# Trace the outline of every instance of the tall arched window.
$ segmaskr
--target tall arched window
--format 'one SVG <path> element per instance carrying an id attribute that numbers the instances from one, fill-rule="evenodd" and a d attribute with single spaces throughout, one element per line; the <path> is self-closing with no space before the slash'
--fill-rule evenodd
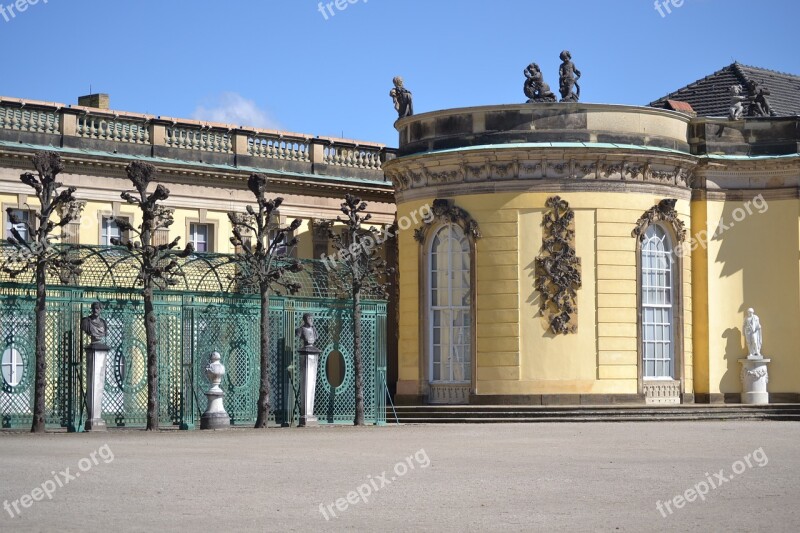
<path id="1" fill-rule="evenodd" d="M 439 228 L 431 240 L 429 279 L 430 343 L 430 382 L 467 383 L 471 381 L 471 262 L 469 241 L 462 228 L 455 224 L 449 223 Z"/>
<path id="2" fill-rule="evenodd" d="M 642 378 L 647 379 L 675 379 L 675 358 L 674 295 L 675 263 L 672 253 L 673 249 L 667 232 L 657 224 L 652 224 L 647 228 L 641 247 L 641 276 L 642 328 L 641 336 L 642 342 Z"/>

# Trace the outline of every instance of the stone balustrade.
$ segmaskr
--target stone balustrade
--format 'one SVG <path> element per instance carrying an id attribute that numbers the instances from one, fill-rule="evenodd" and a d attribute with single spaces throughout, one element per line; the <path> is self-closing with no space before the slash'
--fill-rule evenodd
<path id="1" fill-rule="evenodd" d="M 253 128 L 108 110 L 46 102 L 0 97 L 0 140 L 29 143 L 35 145 L 77 148 L 132 155 L 151 156 L 193 162 L 211 163 L 322 174 L 360 177 L 384 181 L 383 163 L 395 157 L 396 151 L 379 144 Z"/>
<path id="2" fill-rule="evenodd" d="M 310 148 L 311 140 L 304 137 L 280 134 L 256 133 L 247 137 L 248 154 L 257 157 L 272 159 L 307 162 L 311 160 Z"/>
<path id="3" fill-rule="evenodd" d="M 57 112 L 53 110 L 30 108 L 26 108 L 22 106 L 11 107 L 3 105 L 0 108 L 0 129 L 20 131 L 36 133 L 60 134 L 60 121 Z"/>
<path id="4" fill-rule="evenodd" d="M 150 133 L 145 120 L 128 120 L 87 114 L 77 117 L 76 132 L 77 136 L 84 138 L 97 139 L 118 142 L 124 142 L 138 144 L 150 144 Z"/>

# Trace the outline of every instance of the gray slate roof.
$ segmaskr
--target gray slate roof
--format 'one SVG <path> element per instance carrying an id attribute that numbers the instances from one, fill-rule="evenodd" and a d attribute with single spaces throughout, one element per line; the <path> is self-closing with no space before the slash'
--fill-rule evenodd
<path id="1" fill-rule="evenodd" d="M 768 101 L 778 116 L 791 116 L 800 115 L 800 76 L 744 65 L 736 62 L 708 76 L 650 103 L 651 107 L 664 108 L 667 99 L 688 102 L 699 116 L 727 116 L 731 103 L 729 88 L 740 83 L 747 92 L 747 81 L 754 80 L 771 92 Z"/>

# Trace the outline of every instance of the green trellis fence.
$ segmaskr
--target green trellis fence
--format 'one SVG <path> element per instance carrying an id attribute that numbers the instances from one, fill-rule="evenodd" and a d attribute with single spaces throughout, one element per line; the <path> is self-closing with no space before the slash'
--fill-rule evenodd
<path id="1" fill-rule="evenodd" d="M 204 392 L 209 386 L 204 370 L 211 352 L 220 351 L 227 372 L 222 384 L 226 408 L 234 425 L 249 425 L 255 422 L 259 374 L 259 296 L 235 281 L 236 264 L 232 255 L 198 254 L 184 260 L 178 285 L 156 293 L 158 344 L 160 425 L 194 429 L 206 404 Z M 85 261 L 78 279 L 49 279 L 46 334 L 47 356 L 47 425 L 80 432 L 85 418 L 85 340 L 79 331 L 80 317 L 88 315 L 91 302 L 102 301 L 108 329 L 107 343 L 110 348 L 102 413 L 109 427 L 140 427 L 146 424 L 147 386 L 146 357 L 142 301 L 135 288 L 137 261 L 124 248 L 73 246 L 68 250 Z M 294 275 L 303 288 L 299 295 L 270 297 L 271 348 L 270 353 L 272 423 L 290 426 L 298 420 L 299 359 L 294 331 L 301 324 L 303 313 L 313 312 L 319 337 L 317 345 L 322 351 L 318 372 L 315 414 L 322 423 L 353 423 L 355 406 L 351 301 L 337 298 L 325 268 L 317 261 L 305 261 L 304 271 Z M 0 425 L 5 428 L 29 427 L 32 415 L 35 335 L 34 324 L 35 290 L 30 279 L 12 279 L 0 276 Z M 385 422 L 386 336 L 386 301 L 366 301 L 362 307 L 362 340 L 365 374 L 365 411 L 367 420 L 378 425 Z M 7 257 L 13 250 L 3 246 L 0 253 Z"/>

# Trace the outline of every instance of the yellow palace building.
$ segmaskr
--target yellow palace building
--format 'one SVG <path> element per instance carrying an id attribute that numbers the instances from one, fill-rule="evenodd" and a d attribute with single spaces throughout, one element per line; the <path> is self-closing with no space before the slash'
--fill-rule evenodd
<path id="1" fill-rule="evenodd" d="M 397 121 L 398 150 L 373 143 L 113 111 L 105 95 L 91 95 L 76 106 L 0 97 L 0 200 L 4 235 L 9 235 L 8 207 L 23 219 L 35 205 L 18 175 L 31 169 L 30 157 L 38 149 L 56 150 L 67 164 L 62 178 L 87 205 L 68 242 L 102 246 L 121 236 L 112 216 L 139 216 L 120 200 L 120 191 L 131 188 L 123 170 L 132 159 L 152 162 L 171 191 L 168 206 L 174 210 L 175 224 L 156 239 L 192 241 L 199 252 L 233 253 L 227 211 L 242 211 L 252 200 L 245 186 L 250 172 L 265 172 L 276 194 L 285 197 L 280 214 L 281 223 L 300 217 L 298 258 L 319 258 L 331 252 L 326 231 L 346 192 L 367 200 L 375 225 L 398 223 L 398 237 L 385 249 L 385 257 L 398 268 L 387 330 L 387 381 L 399 404 L 465 404 L 739 403 L 744 380 L 756 380 L 768 387 L 770 402 L 800 402 L 800 77 L 734 64 L 646 106 L 603 105 L 571 101 L 450 109 L 407 116 Z M 742 326 L 749 307 L 760 317 L 769 376 L 751 376 L 738 360 L 749 356 Z M 741 86 L 742 117 L 733 109 L 731 86 Z M 769 104 L 759 96 L 760 87 L 770 89 Z M 399 79 L 393 95 L 406 94 Z"/>
<path id="2" fill-rule="evenodd" d="M 800 400 L 800 110 L 800 78 L 735 64 L 645 107 L 567 102 L 488 106 L 425 113 L 398 119 L 399 155 L 383 167 L 395 185 L 399 221 L 429 207 L 435 216 L 399 237 L 399 358 L 398 403 L 553 404 L 739 402 L 745 375 L 738 360 L 749 356 L 742 329 L 747 308 L 754 308 L 762 323 L 764 357 L 770 358 L 769 376 L 755 376 L 767 385 L 772 403 Z M 769 87 L 771 107 L 759 110 L 764 116 L 748 116 L 759 87 Z M 744 117 L 731 112 L 730 86 L 745 86 Z"/>

